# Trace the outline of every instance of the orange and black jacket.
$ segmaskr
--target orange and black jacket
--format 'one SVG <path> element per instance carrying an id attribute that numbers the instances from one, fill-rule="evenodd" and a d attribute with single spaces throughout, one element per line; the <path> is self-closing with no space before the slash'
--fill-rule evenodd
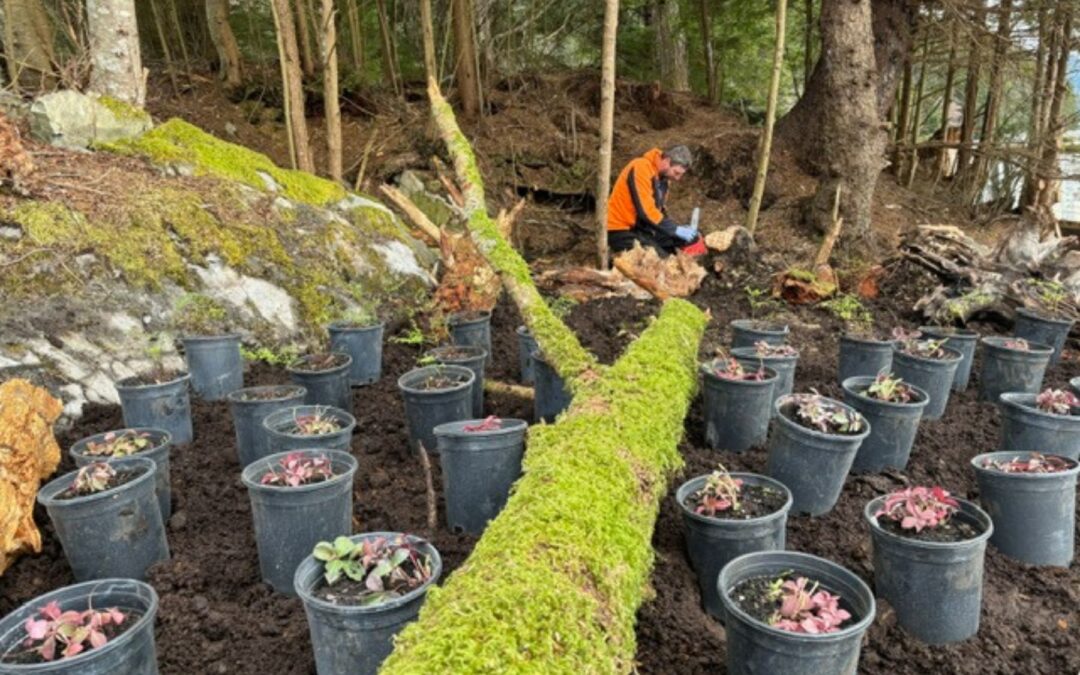
<path id="1" fill-rule="evenodd" d="M 673 237 L 677 224 L 665 214 L 665 201 L 668 189 L 668 180 L 660 175 L 658 167 L 662 156 L 662 150 L 655 148 L 631 161 L 621 172 L 613 188 L 608 203 L 607 228 L 608 232 L 629 230 L 640 227 L 657 229 Z"/>

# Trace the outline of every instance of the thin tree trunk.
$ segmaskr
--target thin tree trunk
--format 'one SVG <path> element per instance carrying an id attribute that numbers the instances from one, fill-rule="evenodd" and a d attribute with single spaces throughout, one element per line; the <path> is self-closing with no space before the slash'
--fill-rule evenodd
<path id="1" fill-rule="evenodd" d="M 786 14 L 787 0 L 777 0 L 775 40 L 773 62 L 767 106 L 765 124 L 760 141 L 757 172 L 752 196 L 750 201 L 746 227 L 752 235 L 756 229 L 759 211 L 764 191 L 771 149 L 773 132 L 781 74 L 782 74 L 786 27 Z"/>
<path id="2" fill-rule="evenodd" d="M 1050 11 L 1044 3 L 1039 9 L 1038 20 L 1038 41 L 1035 59 L 1036 68 L 1032 85 L 1032 104 L 1027 143 L 1029 151 L 1038 156 L 1042 146 L 1044 99 L 1042 95 L 1046 73 L 1048 46 L 1057 27 L 1051 20 Z M 1038 190 L 1038 167 L 1036 162 L 1028 173 L 1021 196 L 1021 206 L 1033 206 Z M 1048 48 L 1053 49 L 1053 43 Z"/>
<path id="3" fill-rule="evenodd" d="M 913 47 L 913 40 L 918 3 L 907 0 L 871 0 L 872 16 L 872 30 L 874 41 L 874 62 L 877 67 L 877 90 L 879 113 L 883 118 L 887 116 L 887 112 L 894 104 L 898 81 L 905 63 L 908 59 Z"/>
<path id="4" fill-rule="evenodd" d="M 174 95 L 179 96 L 179 87 L 170 48 L 167 40 L 163 18 L 158 6 L 158 0 L 149 0 L 151 10 L 163 57 L 165 61 L 167 74 L 170 80 Z"/>
<path id="5" fill-rule="evenodd" d="M 946 75 L 942 101 L 940 135 L 942 141 L 948 140 L 946 136 L 949 128 L 949 119 L 955 80 L 957 44 L 957 28 L 954 22 L 949 39 L 950 45 Z M 944 146 L 940 151 L 937 166 L 941 167 L 940 175 L 944 175 L 949 149 Z"/>
<path id="6" fill-rule="evenodd" d="M 438 74 L 435 49 L 431 0 L 420 0 L 420 11 L 424 61 L 426 77 L 429 81 L 433 79 L 438 83 Z"/>
<path id="7" fill-rule="evenodd" d="M 805 91 L 809 83 L 813 67 L 813 33 L 815 24 L 814 19 L 814 0 L 805 0 L 804 4 L 805 12 L 804 51 L 803 91 Z"/>
<path id="8" fill-rule="evenodd" d="M 712 24 L 710 8 L 710 0 L 699 0 L 702 39 L 707 80 L 707 88 L 709 101 L 716 105 L 718 101 L 717 77 L 712 30 Z"/>
<path id="9" fill-rule="evenodd" d="M 974 34 L 970 40 L 970 48 L 966 76 L 963 115 L 956 173 L 957 179 L 961 179 L 970 170 L 971 151 L 978 108 L 978 92 L 982 52 L 981 45 L 985 23 L 985 11 L 980 4 L 978 8 L 974 10 L 972 22 Z"/>
<path id="10" fill-rule="evenodd" d="M 893 139 L 896 144 L 901 144 L 906 135 L 909 120 L 911 91 L 912 88 L 913 70 L 911 61 L 909 57 L 904 63 L 902 80 L 899 101 L 897 105 L 897 123 L 893 135 Z M 895 165 L 899 162 L 899 152 L 896 152 L 893 161 Z"/>
<path id="11" fill-rule="evenodd" d="M 229 0 L 206 0 L 207 23 L 211 39 L 214 45 L 219 63 L 219 73 L 229 87 L 239 87 L 242 83 L 242 73 L 241 58 L 237 42 L 229 21 Z"/>
<path id="12" fill-rule="evenodd" d="M 1011 37 L 1011 18 L 1012 0 L 1000 0 L 998 7 L 999 11 L 997 19 L 998 23 L 990 67 L 990 74 L 979 144 L 979 154 L 976 160 L 976 166 L 969 189 L 969 199 L 974 206 L 980 203 L 984 185 L 988 179 L 991 165 L 991 155 L 995 144 L 999 112 L 1003 94 L 1005 60 Z"/>
<path id="13" fill-rule="evenodd" d="M 462 109 L 462 116 L 468 119 L 476 117 L 480 113 L 479 76 L 476 67 L 476 61 L 472 7 L 470 0 L 453 0 L 453 23 L 455 42 L 455 76 Z"/>
<path id="14" fill-rule="evenodd" d="M 607 270 L 608 260 L 607 227 L 607 205 L 610 183 L 612 156 L 616 56 L 616 42 L 619 8 L 619 0 L 606 0 L 605 7 L 602 46 L 600 136 L 596 196 L 598 267 Z"/>
<path id="15" fill-rule="evenodd" d="M 377 0 L 377 9 L 379 21 L 382 50 L 382 63 L 385 82 L 390 85 L 393 91 L 399 96 L 403 93 L 399 81 L 397 62 L 394 56 L 395 52 L 389 18 L 386 8 L 385 0 Z"/>
<path id="16" fill-rule="evenodd" d="M 343 0 L 346 4 L 346 15 L 349 29 L 348 31 L 350 42 L 350 53 L 353 70 L 358 74 L 363 72 L 364 62 L 363 46 L 364 44 L 361 19 L 360 18 L 359 0 Z"/>
<path id="17" fill-rule="evenodd" d="M 299 41 L 301 64 L 303 76 L 309 78 L 314 76 L 316 72 L 316 62 L 309 24 L 305 10 L 305 0 L 289 0 L 292 15 L 296 33 Z"/>
<path id="18" fill-rule="evenodd" d="M 287 128 L 294 168 L 314 174 L 314 165 L 310 149 L 305 114 L 305 108 L 299 51 L 295 26 L 289 0 L 270 0 L 275 23 L 281 68 Z"/>
<path id="19" fill-rule="evenodd" d="M 657 33 L 657 58 L 660 68 L 660 79 L 663 86 L 673 91 L 689 91 L 689 76 L 686 35 L 681 25 L 679 2 L 675 0 L 657 0 L 655 5 Z"/>
<path id="20" fill-rule="evenodd" d="M 342 135 L 340 105 L 338 87 L 338 66 L 336 20 L 336 12 L 334 8 L 334 0 L 320 0 L 320 38 L 324 91 L 325 118 L 327 134 L 328 168 L 329 175 L 338 182 L 343 180 Z"/>
<path id="21" fill-rule="evenodd" d="M 3 0 L 4 14 L 4 53 L 10 82 L 17 83 L 30 90 L 49 88 L 54 82 L 55 53 L 52 41 L 54 33 L 49 17 L 41 0 Z"/>
<path id="22" fill-rule="evenodd" d="M 1060 180 L 1052 177 L 1058 173 L 1058 156 L 1066 126 L 1062 110 L 1068 87 L 1068 63 L 1072 42 L 1073 8 L 1061 5 L 1062 27 L 1058 48 L 1059 52 L 1056 62 L 1055 87 L 1049 106 L 1048 116 L 1049 122 L 1042 135 L 1042 148 L 1040 168 L 1042 174 L 1038 191 L 1037 205 L 1048 212 L 1057 200 L 1060 187 Z"/>
<path id="23" fill-rule="evenodd" d="M 918 165 L 918 152 L 916 146 L 920 132 L 922 104 L 927 67 L 927 63 L 929 59 L 929 30 L 925 30 L 922 51 L 922 59 L 915 95 L 913 113 L 911 117 L 910 150 L 907 178 L 905 183 L 909 188 L 914 180 Z"/>
<path id="24" fill-rule="evenodd" d="M 134 0 L 87 0 L 86 6 L 92 68 L 89 88 L 92 92 L 141 107 L 145 104 L 146 84 L 146 73 L 142 67 L 138 28 Z"/>
<path id="25" fill-rule="evenodd" d="M 181 22 L 176 4 L 176 0 L 166 0 L 168 3 L 169 14 L 175 29 L 186 76 L 190 83 L 191 73 L 191 64 L 187 41 L 184 30 L 184 26 Z"/>

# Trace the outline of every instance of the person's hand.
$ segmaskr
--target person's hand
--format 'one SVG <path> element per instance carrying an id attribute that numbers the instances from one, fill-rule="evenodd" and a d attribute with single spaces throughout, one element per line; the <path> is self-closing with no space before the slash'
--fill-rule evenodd
<path id="1" fill-rule="evenodd" d="M 697 229 L 689 226 L 677 226 L 675 230 L 675 235 L 684 241 L 689 242 L 693 241 L 697 236 Z"/>

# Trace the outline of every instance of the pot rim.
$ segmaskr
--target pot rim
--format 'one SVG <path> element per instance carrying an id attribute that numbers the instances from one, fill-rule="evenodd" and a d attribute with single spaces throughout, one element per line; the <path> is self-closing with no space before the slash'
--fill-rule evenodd
<path id="1" fill-rule="evenodd" d="M 440 394 L 457 392 L 472 386 L 476 378 L 475 372 L 466 367 L 453 364 L 446 364 L 441 366 L 426 366 L 413 369 L 403 374 L 398 378 L 397 385 L 400 390 L 412 394 Z M 419 389 L 405 382 L 408 377 L 419 377 L 420 373 L 424 373 L 424 378 L 433 371 L 440 370 L 450 370 L 460 376 L 467 374 L 467 378 L 451 387 L 440 389 Z"/>
<path id="2" fill-rule="evenodd" d="M 325 354 L 309 354 L 298 357 L 286 367 L 286 371 L 291 374 L 318 375 L 323 375 L 334 374 L 347 369 L 352 365 L 352 358 L 349 354 L 339 351 L 332 351 L 324 353 L 336 356 L 344 357 L 345 361 L 342 364 L 325 369 L 319 370 L 311 370 L 300 367 L 298 365 L 304 363 L 313 356 L 320 356 Z"/>
<path id="3" fill-rule="evenodd" d="M 351 434 L 352 429 L 356 427 L 356 418 L 348 412 L 332 406 L 316 405 L 299 405 L 276 410 L 267 415 L 263 420 L 262 427 L 271 433 L 291 438 L 304 438 L 315 439 L 326 438 L 342 434 L 347 431 Z M 270 419 L 282 417 L 285 412 L 294 413 L 299 409 L 310 410 L 316 412 L 331 413 L 345 424 L 343 428 L 331 433 L 316 435 L 294 434 L 278 430 L 269 424 Z"/>
<path id="4" fill-rule="evenodd" d="M 385 328 L 385 322 L 381 321 L 377 321 L 371 324 L 363 325 L 342 321 L 335 321 L 327 324 L 327 329 L 337 332 L 352 332 L 363 333 Z"/>
<path id="5" fill-rule="evenodd" d="M 903 351 L 898 344 L 894 344 L 893 349 L 894 358 L 898 356 L 918 362 L 929 364 L 939 364 L 948 365 L 963 360 L 963 354 L 959 351 L 946 346 L 941 347 L 946 353 L 946 357 L 938 359 L 914 355 Z"/>
<path id="6" fill-rule="evenodd" d="M 248 464 L 241 473 L 241 480 L 247 489 L 270 494 L 297 494 L 317 491 L 335 486 L 347 480 L 351 482 L 358 468 L 358 461 L 349 453 L 344 451 L 315 447 L 284 451 L 264 456 Z M 348 468 L 343 472 L 333 475 L 330 479 L 319 482 L 296 486 L 266 485 L 254 479 L 255 469 L 260 468 L 259 474 L 265 473 L 269 467 L 277 464 L 277 460 L 295 453 L 301 453 L 308 455 L 320 453 L 329 457 L 331 462 L 340 461 L 346 464 Z"/>
<path id="7" fill-rule="evenodd" d="M 447 318 L 447 326 L 460 326 L 471 325 L 480 323 L 489 322 L 493 314 L 492 310 L 470 310 L 468 311 L 451 313 Z M 477 313 L 481 316 L 471 319 L 463 319 L 463 315 Z"/>
<path id="8" fill-rule="evenodd" d="M 73 457 L 84 457 L 96 459 L 103 461 L 114 461 L 122 457 L 115 457 L 89 454 L 82 449 L 88 446 L 90 441 L 103 440 L 105 436 L 111 433 L 116 434 L 123 434 L 129 432 L 141 433 L 145 432 L 156 436 L 156 442 L 152 447 L 141 450 L 126 457 L 146 454 L 162 448 L 171 444 L 172 438 L 171 434 L 164 429 L 152 427 L 126 427 L 103 432 L 82 438 L 74 443 L 69 449 L 69 454 Z"/>
<path id="9" fill-rule="evenodd" d="M 1068 425 L 1073 424 L 1080 424 L 1080 415 L 1071 414 L 1067 415 L 1060 415 L 1039 410 L 1034 404 L 1038 394 L 1023 392 L 1002 392 L 998 397 L 999 405 L 1022 411 L 1042 419 L 1050 420 Z"/>
<path id="10" fill-rule="evenodd" d="M 456 365 L 467 362 L 480 359 L 486 359 L 488 355 L 488 351 L 483 347 L 476 345 L 442 345 L 429 349 L 424 356 L 430 356 L 435 359 L 442 362 L 446 365 Z M 448 350 L 462 350 L 468 352 L 472 352 L 472 356 L 458 357 L 441 357 L 436 353 Z"/>
<path id="11" fill-rule="evenodd" d="M 703 375 L 706 380 L 710 380 L 717 383 L 729 384 L 733 386 L 762 387 L 772 384 L 778 379 L 779 375 L 775 369 L 763 365 L 766 377 L 762 380 L 736 380 L 721 378 L 710 370 L 705 363 L 699 364 L 699 372 Z"/>
<path id="12" fill-rule="evenodd" d="M 947 326 L 922 325 L 917 328 L 921 333 L 932 336 L 939 336 L 960 341 L 977 341 L 980 337 L 980 333 L 972 329 Z"/>
<path id="13" fill-rule="evenodd" d="M 117 468 L 125 468 L 121 465 L 134 465 L 134 468 L 144 468 L 144 471 L 133 479 L 120 485 L 111 487 L 103 491 L 91 494 L 64 499 L 59 499 L 58 495 L 71 485 L 80 468 L 57 477 L 45 484 L 38 492 L 37 501 L 44 506 L 69 506 L 82 505 L 113 498 L 118 491 L 132 490 L 144 482 L 156 482 L 157 463 L 147 457 L 134 455 L 105 462 Z M 52 489 L 59 485 L 60 489 Z"/>
<path id="14" fill-rule="evenodd" d="M 969 500 L 952 495 L 960 504 L 959 511 L 963 512 L 965 506 L 969 508 L 968 514 L 976 520 L 977 524 L 985 526 L 982 532 L 973 537 L 957 541 L 947 542 L 923 541 L 899 535 L 884 529 L 873 514 L 884 501 L 888 495 L 880 495 L 867 502 L 863 510 L 864 519 L 869 522 L 872 532 L 892 540 L 903 542 L 905 546 L 938 551 L 958 548 L 962 548 L 976 544 L 985 543 L 992 535 L 994 531 L 993 520 L 980 506 Z"/>
<path id="15" fill-rule="evenodd" d="M 181 382 L 189 382 L 191 378 L 190 374 L 186 371 L 177 371 L 175 378 L 162 383 L 144 384 L 135 384 L 130 382 L 137 379 L 142 375 L 137 375 L 121 379 L 114 383 L 114 387 L 119 391 L 125 390 L 136 391 L 150 390 L 156 388 L 162 388 L 177 384 Z"/>
<path id="16" fill-rule="evenodd" d="M 813 438 L 828 440 L 864 440 L 871 431 L 870 424 L 863 414 L 853 407 L 830 397 L 822 396 L 826 400 L 839 405 L 848 410 L 854 412 L 863 423 L 863 429 L 857 434 L 832 434 L 818 431 L 805 427 L 789 417 L 783 410 L 783 406 L 791 402 L 795 394 L 789 394 L 777 398 L 773 404 L 776 414 L 775 418 L 783 424 L 796 429 Z"/>
<path id="17" fill-rule="evenodd" d="M 1005 341 L 1016 338 L 1014 336 L 984 336 L 979 340 L 984 346 L 1014 354 L 1028 354 L 1042 356 L 1050 355 L 1054 351 L 1053 347 L 1044 343 L 1036 342 L 1028 340 L 1029 349 L 1025 351 L 1011 348 L 1004 345 Z"/>
<path id="18" fill-rule="evenodd" d="M 845 333 L 840 336 L 840 342 L 848 341 L 860 344 L 881 346 L 883 349 L 890 348 L 895 344 L 896 340 L 890 338 L 880 339 L 869 337 L 860 337 L 849 333 Z"/>
<path id="19" fill-rule="evenodd" d="M 262 403 L 271 403 L 284 401 L 298 397 L 302 397 L 306 395 L 306 388 L 300 385 L 294 384 L 278 384 L 274 385 L 266 385 L 246 387 L 236 390 L 227 394 L 226 398 L 230 403 L 242 405 L 256 405 Z M 270 390 L 291 390 L 292 393 L 269 399 L 245 399 L 241 397 L 245 394 L 254 391 L 267 391 Z"/>
<path id="20" fill-rule="evenodd" d="M 1062 318 L 1051 317 L 1039 314 L 1038 309 L 1027 307 L 1018 307 L 1016 310 L 1017 314 L 1024 316 L 1026 318 L 1047 323 L 1055 324 L 1061 326 L 1072 326 L 1076 321 L 1076 319 Z"/>
<path id="21" fill-rule="evenodd" d="M 756 354 L 755 347 L 736 347 L 729 350 L 731 355 L 737 359 L 750 360 L 760 360 L 766 363 L 773 362 L 789 363 L 798 361 L 800 354 L 789 355 L 785 356 L 781 355 L 773 355 L 763 356 Z"/>
<path id="22" fill-rule="evenodd" d="M 1080 472 L 1080 461 L 1061 455 L 1052 453 L 1045 455 L 1063 459 L 1072 465 L 1064 471 L 1048 473 L 1005 472 L 993 467 L 984 466 L 984 462 L 989 459 L 1011 459 L 1030 458 L 1032 451 L 995 451 L 979 454 L 971 459 L 970 463 L 977 473 L 985 473 L 990 475 L 999 476 L 1021 480 L 1038 480 L 1049 481 L 1072 475 L 1074 479 Z"/>
<path id="23" fill-rule="evenodd" d="M 239 332 L 228 332 L 217 334 L 186 334 L 178 336 L 181 342 L 212 342 L 219 341 L 221 342 L 234 340 L 239 341 L 242 337 Z"/>
<path id="24" fill-rule="evenodd" d="M 528 422 L 522 419 L 514 418 L 499 418 L 503 424 L 502 428 L 486 431 L 465 432 L 462 427 L 465 425 L 485 421 L 481 418 L 461 420 L 439 424 L 433 430 L 434 436 L 444 436 L 456 438 L 490 438 L 505 435 L 511 435 L 528 430 Z"/>
<path id="25" fill-rule="evenodd" d="M 855 389 L 856 384 L 870 384 L 875 380 L 875 376 L 853 376 L 844 380 L 841 384 L 842 389 L 861 400 L 884 407 L 898 409 L 925 408 L 930 403 L 930 396 L 926 391 L 908 382 L 902 382 L 911 389 L 921 398 L 913 402 L 899 403 L 872 398 Z"/>
<path id="26" fill-rule="evenodd" d="M 684 514 L 696 521 L 711 524 L 731 524 L 734 528 L 743 525 L 755 525 L 776 519 L 790 512 L 790 508 L 793 504 L 793 496 L 789 488 L 779 481 L 768 476 L 751 472 L 729 472 L 730 476 L 734 478 L 752 479 L 771 488 L 779 489 L 786 497 L 784 504 L 772 512 L 746 519 L 737 519 L 719 518 L 696 513 L 684 503 L 684 499 L 691 491 L 708 478 L 710 474 L 699 475 L 683 482 L 675 491 L 675 500 Z"/>
<path id="27" fill-rule="evenodd" d="M 736 319 L 729 322 L 730 326 L 748 330 L 759 333 L 771 335 L 786 335 L 790 333 L 790 325 L 787 323 L 771 323 L 765 320 L 759 319 Z M 768 324 L 769 328 L 754 328 L 747 324 L 757 323 L 758 322 Z"/>

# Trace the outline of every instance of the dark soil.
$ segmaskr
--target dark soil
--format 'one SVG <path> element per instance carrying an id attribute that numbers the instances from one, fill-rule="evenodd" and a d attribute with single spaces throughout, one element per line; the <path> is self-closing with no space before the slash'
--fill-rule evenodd
<path id="1" fill-rule="evenodd" d="M 124 381 L 125 386 L 148 386 L 159 385 L 174 382 L 185 374 L 179 371 L 153 370 L 150 372 L 134 376 Z"/>
<path id="2" fill-rule="evenodd" d="M 32 646 L 18 651 L 13 650 L 0 657 L 0 662 L 5 663 L 24 665 L 46 663 L 53 663 L 60 660 L 60 655 L 63 649 L 63 645 L 58 644 L 56 651 L 56 658 L 51 661 L 45 661 L 35 649 L 42 643 L 38 642 Z M 123 610 L 124 620 L 119 624 L 109 623 L 100 629 L 105 635 L 108 641 L 112 641 L 121 635 L 138 621 L 144 615 L 140 613 Z M 93 649 L 88 642 L 84 644 L 85 649 L 81 654 L 90 653 Z"/>
<path id="3" fill-rule="evenodd" d="M 479 356 L 478 352 L 479 348 L 470 349 L 466 347 L 455 345 L 435 348 L 429 351 L 427 354 L 441 362 L 448 363 L 453 363 L 475 359 Z"/>
<path id="4" fill-rule="evenodd" d="M 372 606 L 393 598 L 402 596 L 419 587 L 424 582 L 415 582 L 418 567 L 410 560 L 405 560 L 401 568 L 408 576 L 409 581 L 405 583 L 399 581 L 386 590 L 394 595 L 385 595 L 377 601 L 373 601 L 373 592 L 367 588 L 365 584 L 343 576 L 332 585 L 323 582 L 314 590 L 313 595 L 318 598 L 337 605 L 354 606 Z M 427 566 L 426 555 L 418 560 Z"/>
<path id="5" fill-rule="evenodd" d="M 897 536 L 917 541 L 946 543 L 963 541 L 975 538 L 981 533 L 981 529 L 957 517 L 955 517 L 935 527 L 925 528 L 920 531 L 902 529 L 900 522 L 885 518 L 878 518 L 879 525 L 885 530 Z"/>
<path id="6" fill-rule="evenodd" d="M 108 481 L 105 490 L 95 492 L 77 491 L 72 486 L 55 495 L 57 499 L 64 500 L 74 499 L 88 496 L 115 489 L 136 479 L 144 473 L 147 469 L 129 469 L 125 470 L 118 470 L 115 476 Z"/>
<path id="7" fill-rule="evenodd" d="M 416 384 L 415 388 L 419 390 L 430 391 L 435 391 L 451 389 L 463 383 L 466 378 L 440 374 L 431 376 Z"/>
<path id="8" fill-rule="evenodd" d="M 770 624 L 770 619 L 780 608 L 780 600 L 770 598 L 770 588 L 779 577 L 785 581 L 797 579 L 797 575 L 791 574 L 774 578 L 764 577 L 756 577 L 745 580 L 732 589 L 731 596 L 741 609 L 755 619 L 766 624 Z M 839 605 L 851 614 L 852 618 L 844 622 L 840 627 L 861 620 L 841 595 Z M 813 579 L 808 577 L 807 589 L 815 588 L 835 594 L 832 590 Z"/>
<path id="9" fill-rule="evenodd" d="M 262 390 L 245 392 L 239 399 L 245 401 L 271 401 L 285 398 L 295 394 L 299 388 L 294 386 L 281 386 Z"/>
<path id="10" fill-rule="evenodd" d="M 771 514 L 782 508 L 787 498 L 781 491 L 760 485 L 744 485 L 740 491 L 739 500 L 740 507 L 738 511 L 729 509 L 706 515 L 712 518 L 727 520 L 745 520 Z M 699 496 L 695 493 L 688 496 L 685 502 L 687 506 L 693 510 L 700 505 Z"/>
<path id="11" fill-rule="evenodd" d="M 345 365 L 348 359 L 346 355 L 334 353 L 321 354 L 305 356 L 291 366 L 293 370 L 305 372 L 323 372 L 339 368 Z"/>

